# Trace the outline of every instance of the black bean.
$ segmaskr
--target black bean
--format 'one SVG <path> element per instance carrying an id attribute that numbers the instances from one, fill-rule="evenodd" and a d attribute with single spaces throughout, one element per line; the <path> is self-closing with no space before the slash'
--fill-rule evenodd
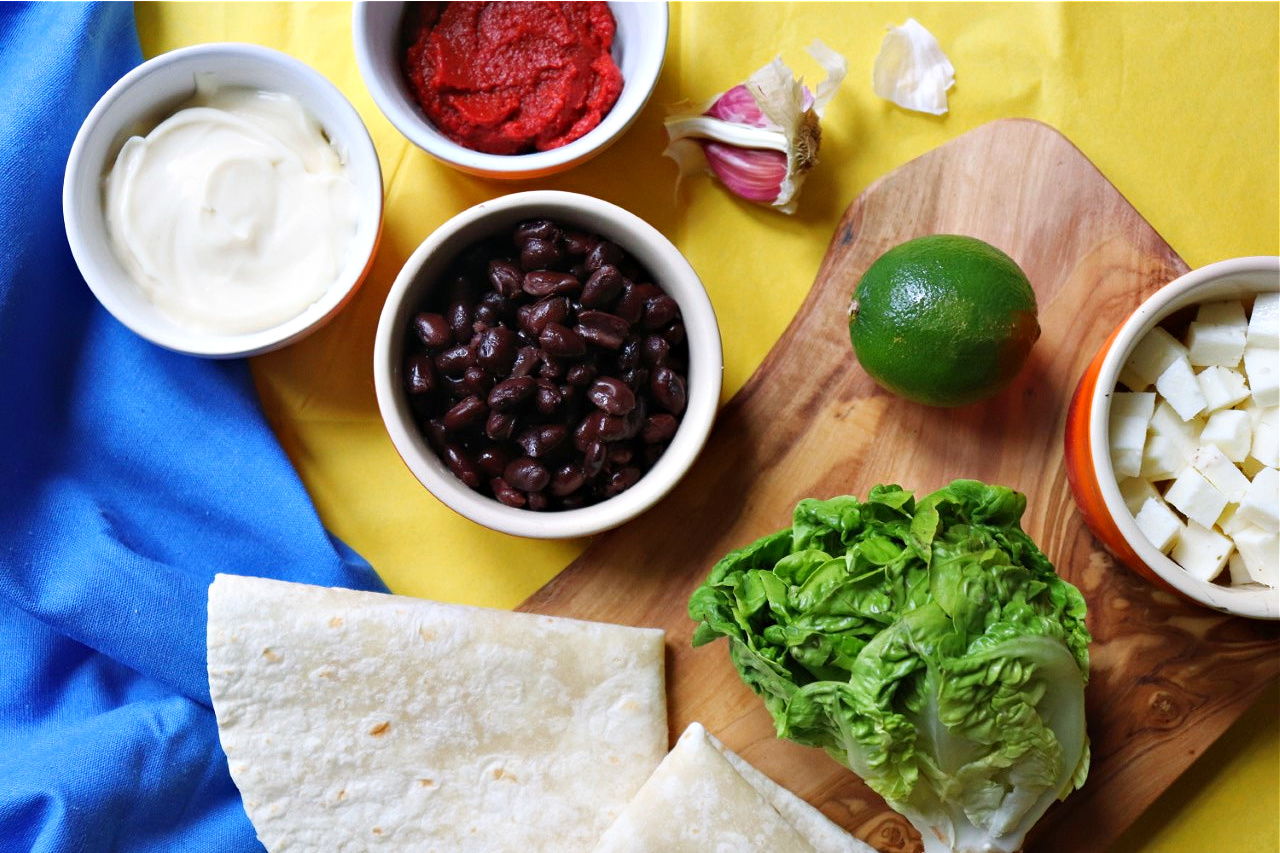
<path id="1" fill-rule="evenodd" d="M 463 345 L 458 345 L 447 349 L 435 356 L 434 362 L 437 370 L 446 376 L 453 377 L 461 377 L 466 369 L 474 363 L 474 355 L 469 346 Z"/>
<path id="2" fill-rule="evenodd" d="M 541 354 L 538 348 L 534 346 L 524 346 L 518 350 L 511 368 L 511 376 L 517 377 L 530 375 L 538 366 L 541 360 Z"/>
<path id="3" fill-rule="evenodd" d="M 586 351 L 586 341 L 579 331 L 567 327 L 557 322 L 547 322 L 541 331 L 538 340 L 544 352 L 555 357 L 570 358 L 583 355 Z"/>
<path id="4" fill-rule="evenodd" d="M 546 511 L 550 506 L 550 498 L 542 492 L 530 492 L 525 495 L 529 509 L 535 511 Z"/>
<path id="5" fill-rule="evenodd" d="M 601 240 L 597 236 L 574 230 L 565 230 L 562 236 L 562 242 L 567 253 L 572 256 L 578 257 L 585 256 Z"/>
<path id="6" fill-rule="evenodd" d="M 531 427 L 520 433 L 515 439 L 520 446 L 528 457 L 539 458 L 545 457 L 562 444 L 568 435 L 568 430 L 563 424 L 544 424 Z"/>
<path id="7" fill-rule="evenodd" d="M 641 477 L 643 472 L 637 467 L 629 465 L 608 475 L 605 483 L 601 491 L 605 497 L 612 497 L 633 486 Z"/>
<path id="8" fill-rule="evenodd" d="M 603 469 L 607 454 L 606 445 L 600 441 L 592 441 L 584 448 L 582 465 L 585 476 L 589 479 L 596 477 Z"/>
<path id="9" fill-rule="evenodd" d="M 535 269 L 525 273 L 522 286 L 524 291 L 530 295 L 537 297 L 542 297 L 550 295 L 576 294 L 581 288 L 582 284 L 577 277 L 569 273 L 543 269 Z"/>
<path id="10" fill-rule="evenodd" d="M 617 265 L 623 261 L 625 255 L 622 249 L 615 243 L 602 239 L 588 251 L 585 262 L 588 269 L 594 271 L 607 264 Z"/>
<path id="11" fill-rule="evenodd" d="M 600 436 L 600 431 L 607 414 L 599 410 L 594 410 L 583 418 L 574 430 L 574 438 L 575 446 L 581 451 L 585 451 L 590 444 L 599 440 Z"/>
<path id="12" fill-rule="evenodd" d="M 641 360 L 650 367 L 665 366 L 671 354 L 671 346 L 664 338 L 657 334 L 650 334 L 644 338 L 641 344 Z"/>
<path id="13" fill-rule="evenodd" d="M 673 348 L 681 345 L 686 340 L 686 331 L 683 322 L 677 318 L 661 331 L 662 336 L 668 343 Z"/>
<path id="14" fill-rule="evenodd" d="M 607 349 L 617 349 L 622 346 L 630 325 L 621 317 L 597 310 L 585 310 L 578 313 L 578 323 L 573 329 L 588 342 Z"/>
<path id="15" fill-rule="evenodd" d="M 641 285 L 628 281 L 623 284 L 622 292 L 616 303 L 611 310 L 617 315 L 621 317 L 630 325 L 639 323 L 643 316 L 646 298 L 646 292 Z"/>
<path id="16" fill-rule="evenodd" d="M 501 477 L 497 477 L 490 480 L 490 488 L 497 500 L 505 505 L 516 508 L 524 508 L 527 502 L 525 495 L 520 491 L 514 488 Z"/>
<path id="17" fill-rule="evenodd" d="M 461 445 L 451 442 L 444 445 L 441 454 L 447 466 L 455 476 L 471 489 L 478 489 L 482 481 L 480 474 L 473 461 L 466 452 Z"/>
<path id="18" fill-rule="evenodd" d="M 493 379 L 491 375 L 477 364 L 469 366 L 465 369 L 462 379 L 462 387 L 470 394 L 474 394 L 485 397 L 493 384 Z"/>
<path id="19" fill-rule="evenodd" d="M 610 415 L 624 415 L 632 411 L 636 406 L 636 396 L 632 389 L 615 377 L 602 377 L 594 382 L 587 392 L 588 399 L 598 408 Z"/>
<path id="20" fill-rule="evenodd" d="M 492 478 L 500 477 L 509 463 L 512 455 L 504 449 L 497 445 L 490 445 L 477 452 L 475 456 L 475 465 L 480 472 Z"/>
<path id="21" fill-rule="evenodd" d="M 638 338 L 631 336 L 626 339 L 618 353 L 616 360 L 617 371 L 625 371 L 632 370 L 640 365 L 642 354 L 642 344 Z"/>
<path id="22" fill-rule="evenodd" d="M 454 341 L 452 328 L 444 316 L 438 313 L 426 312 L 420 312 L 414 316 L 412 323 L 413 329 L 420 341 L 431 350 L 446 347 Z"/>
<path id="23" fill-rule="evenodd" d="M 674 436 L 678 426 L 678 422 L 675 416 L 669 413 L 656 413 L 646 417 L 642 432 L 643 441 L 648 444 L 656 444 L 668 441 Z"/>
<path id="24" fill-rule="evenodd" d="M 628 430 L 628 424 L 624 416 L 606 415 L 601 421 L 597 434 L 599 439 L 607 443 L 626 439 Z"/>
<path id="25" fill-rule="evenodd" d="M 521 292 L 523 280 L 523 270 L 513 262 L 505 259 L 494 259 L 489 262 L 488 269 L 488 280 L 494 291 L 506 298 L 514 298 Z"/>
<path id="26" fill-rule="evenodd" d="M 678 305 L 673 298 L 664 293 L 660 293 L 646 300 L 642 321 L 644 328 L 651 330 L 660 329 L 672 322 L 680 314 Z"/>
<path id="27" fill-rule="evenodd" d="M 436 385 L 435 374 L 432 359 L 428 354 L 422 353 L 410 356 L 405 365 L 405 388 L 412 395 L 418 395 L 428 393 L 435 389 Z"/>
<path id="28" fill-rule="evenodd" d="M 517 422 L 515 416 L 509 413 L 491 410 L 486 422 L 484 430 L 486 436 L 495 441 L 504 441 L 510 439 L 514 434 Z"/>
<path id="29" fill-rule="evenodd" d="M 535 408 L 542 416 L 549 416 L 553 414 L 563 401 L 565 396 L 560 387 L 551 380 L 541 377 L 536 380 L 537 386 L 535 398 Z"/>
<path id="30" fill-rule="evenodd" d="M 579 490 L 586 483 L 586 477 L 580 464 L 574 463 L 567 463 L 556 470 L 551 479 L 550 488 L 551 493 L 558 497 L 563 497 Z"/>
<path id="31" fill-rule="evenodd" d="M 605 308 L 622 292 L 624 281 L 622 276 L 617 267 L 612 264 L 605 264 L 590 274 L 583 285 L 579 301 L 586 308 Z"/>
<path id="32" fill-rule="evenodd" d="M 536 393 L 538 387 L 537 382 L 534 378 L 527 376 L 507 378 L 495 384 L 489 392 L 487 399 L 488 405 L 493 411 L 506 413 L 514 410 Z"/>
<path id="33" fill-rule="evenodd" d="M 524 306 L 517 310 L 517 318 L 520 328 L 526 333 L 536 339 L 548 322 L 564 324 L 569 320 L 571 308 L 568 298 L 552 295 L 531 304 Z"/>
<path id="34" fill-rule="evenodd" d="M 681 377 L 668 367 L 659 367 L 653 372 L 650 382 L 650 388 L 653 398 L 658 404 L 672 413 L 678 415 L 683 412 L 686 404 L 686 389 L 684 381 Z"/>
<path id="35" fill-rule="evenodd" d="M 450 304 L 446 313 L 445 317 L 453 333 L 454 340 L 458 343 L 466 343 L 473 335 L 474 305 L 469 299 L 455 299 Z"/>
<path id="36" fill-rule="evenodd" d="M 495 376 L 509 373 L 517 352 L 517 334 L 505 325 L 487 329 L 480 333 L 475 352 L 478 364 Z"/>
<path id="37" fill-rule="evenodd" d="M 561 229 L 554 221 L 547 219 L 537 219 L 522 222 L 516 226 L 513 236 L 515 244 L 519 246 L 525 245 L 529 240 L 534 238 L 554 242 L 561 236 Z"/>
<path id="38" fill-rule="evenodd" d="M 441 419 L 444 426 L 451 432 L 460 432 L 480 423 L 487 417 L 488 408 L 484 401 L 478 395 L 471 395 L 458 402 L 445 413 Z"/>
<path id="39" fill-rule="evenodd" d="M 511 461 L 505 469 L 503 479 L 513 487 L 523 492 L 538 492 L 547 487 L 550 481 L 550 473 L 542 463 L 535 459 L 524 456 Z"/>
<path id="40" fill-rule="evenodd" d="M 566 374 L 566 381 L 571 385 L 577 387 L 585 387 L 591 384 L 597 375 L 597 368 L 593 365 L 585 363 L 581 363 L 573 365 L 569 368 Z"/>
<path id="41" fill-rule="evenodd" d="M 520 265 L 527 271 L 545 269 L 559 265 L 563 260 L 565 254 L 556 241 L 532 237 L 521 246 L 520 253 Z"/>

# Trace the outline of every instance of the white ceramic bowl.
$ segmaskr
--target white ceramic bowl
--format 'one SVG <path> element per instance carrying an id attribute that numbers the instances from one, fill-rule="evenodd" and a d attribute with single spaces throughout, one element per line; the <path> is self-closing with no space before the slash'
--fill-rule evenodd
<path id="1" fill-rule="evenodd" d="M 353 39 L 359 69 L 372 98 L 391 123 L 415 145 L 441 161 L 468 173 L 498 179 L 529 179 L 560 172 L 588 160 L 608 147 L 630 127 L 650 98 L 662 67 L 668 38 L 669 13 L 666 2 L 615 2 L 609 4 L 617 25 L 612 55 L 623 75 L 624 85 L 618 100 L 598 126 L 576 140 L 553 150 L 519 155 L 499 155 L 483 153 L 458 145 L 439 132 L 427 119 L 412 94 L 402 69 L 403 57 L 402 31 L 406 2 L 355 2 L 353 12 Z"/>
<path id="2" fill-rule="evenodd" d="M 1260 292 L 1280 290 L 1280 257 L 1262 256 L 1226 260 L 1191 271 L 1169 283 L 1143 302 L 1116 330 L 1100 350 L 1078 385 L 1069 412 L 1065 436 L 1066 466 L 1071 489 L 1088 526 L 1111 552 L 1138 574 L 1193 601 L 1222 612 L 1261 619 L 1280 619 L 1280 590 L 1255 585 L 1231 586 L 1198 580 L 1153 546 L 1139 529 L 1120 492 L 1109 449 L 1109 422 L 1111 402 L 1121 369 L 1140 340 L 1157 325 L 1176 313 L 1201 303 L 1248 297 Z"/>
<path id="3" fill-rule="evenodd" d="M 72 146 L 64 177 L 63 210 L 68 240 L 79 269 L 97 298 L 118 320 L 144 338 L 169 349 L 200 356 L 225 358 L 256 355 L 299 340 L 333 317 L 353 295 L 370 267 L 380 234 L 383 205 L 382 177 L 377 153 L 361 118 L 341 92 L 316 70 L 283 53 L 248 43 L 212 43 L 176 50 L 151 59 L 129 72 L 107 91 L 86 118 Z M 103 205 L 103 181 L 127 137 L 148 132 L 195 94 L 195 75 L 212 74 L 220 85 L 249 87 L 293 96 L 317 119 L 347 165 L 358 192 L 359 225 L 340 275 L 323 296 L 300 314 L 271 328 L 243 334 L 220 334 L 190 330 L 159 310 L 133 281 L 111 248 Z"/>
<path id="4" fill-rule="evenodd" d="M 381 315 L 374 348 L 374 376 L 378 404 L 392 443 L 413 474 L 434 496 L 465 517 L 495 530 L 531 538 L 566 538 L 591 535 L 622 524 L 648 509 L 671 490 L 693 463 L 705 443 L 716 414 L 722 382 L 723 358 L 717 320 L 699 277 L 677 249 L 653 227 L 630 212 L 591 196 L 555 191 L 532 191 L 512 194 L 481 203 L 455 216 L 430 235 L 409 258 L 391 287 Z M 605 501 L 578 509 L 540 512 L 510 507 L 467 487 L 449 470 L 419 431 L 404 388 L 404 363 L 409 322 L 451 262 L 465 249 L 481 239 L 510 229 L 523 220 L 545 218 L 603 236 L 625 248 L 680 305 L 688 341 L 687 406 L 674 439 L 652 468 L 634 486 Z"/>

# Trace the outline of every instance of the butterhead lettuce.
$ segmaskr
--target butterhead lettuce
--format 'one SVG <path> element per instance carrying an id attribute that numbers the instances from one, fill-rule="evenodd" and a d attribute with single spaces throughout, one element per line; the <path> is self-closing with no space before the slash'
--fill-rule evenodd
<path id="1" fill-rule="evenodd" d="M 960 479 L 919 501 L 898 486 L 876 486 L 863 502 L 852 496 L 799 502 L 791 526 L 724 556 L 689 601 L 696 646 L 727 636 L 731 658 L 746 684 L 759 694 L 775 720 L 778 736 L 822 749 L 855 772 L 922 832 L 926 853 L 1020 850 L 1027 831 L 1053 802 L 1083 784 L 1090 760 L 1083 701 L 1089 666 L 1085 602 L 1020 527 L 1026 497 L 1011 489 Z"/>

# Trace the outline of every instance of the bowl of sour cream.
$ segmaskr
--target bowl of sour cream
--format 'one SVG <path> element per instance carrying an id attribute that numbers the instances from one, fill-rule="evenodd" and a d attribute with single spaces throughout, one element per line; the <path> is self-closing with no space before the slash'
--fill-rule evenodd
<path id="1" fill-rule="evenodd" d="M 379 238 L 383 211 L 383 184 L 378 157 L 365 125 L 346 97 L 317 70 L 283 53 L 247 43 L 213 43 L 172 51 L 143 63 L 113 85 L 85 119 L 69 154 L 63 189 L 64 222 L 73 256 L 89 287 L 107 310 L 136 333 L 167 349 L 208 357 L 242 357 L 266 352 L 299 340 L 331 319 L 352 297 L 370 268 Z"/>

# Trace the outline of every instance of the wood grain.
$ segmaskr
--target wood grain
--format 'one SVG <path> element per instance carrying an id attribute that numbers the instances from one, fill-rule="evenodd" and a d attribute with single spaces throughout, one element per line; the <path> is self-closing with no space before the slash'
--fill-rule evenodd
<path id="1" fill-rule="evenodd" d="M 789 524 L 791 509 L 800 498 L 865 493 L 875 483 L 897 483 L 922 495 L 960 476 L 1009 485 L 1029 496 L 1024 526 L 1064 575 L 1085 593 L 1094 640 L 1087 701 L 1094 760 L 1086 787 L 1052 809 L 1033 834 L 1027 850 L 1043 853 L 1104 849 L 1239 716 L 1280 668 L 1276 625 L 1222 616 L 1162 593 L 1114 562 L 1088 533 L 1070 497 L 1063 466 L 1062 439 L 1067 405 L 1075 383 L 1106 336 L 1140 301 L 1187 266 L 1070 141 L 1045 124 L 1013 119 L 987 124 L 903 166 L 871 185 L 844 213 L 805 303 L 755 374 L 722 411 L 707 448 L 681 486 L 648 514 L 595 540 L 573 564 L 521 606 L 524 610 L 667 629 L 670 727 L 675 736 L 692 720 L 700 721 L 761 770 L 885 853 L 920 850 L 918 835 L 856 777 L 820 752 L 775 739 L 769 714 L 737 677 L 722 641 L 693 650 L 686 599 L 720 555 Z M 993 400 L 959 410 L 932 409 L 893 398 L 877 388 L 853 360 L 844 318 L 852 287 L 871 262 L 892 245 L 928 233 L 961 233 L 984 239 L 1009 253 L 1025 269 L 1037 292 L 1042 333 L 1029 362 L 1012 386 Z"/>

